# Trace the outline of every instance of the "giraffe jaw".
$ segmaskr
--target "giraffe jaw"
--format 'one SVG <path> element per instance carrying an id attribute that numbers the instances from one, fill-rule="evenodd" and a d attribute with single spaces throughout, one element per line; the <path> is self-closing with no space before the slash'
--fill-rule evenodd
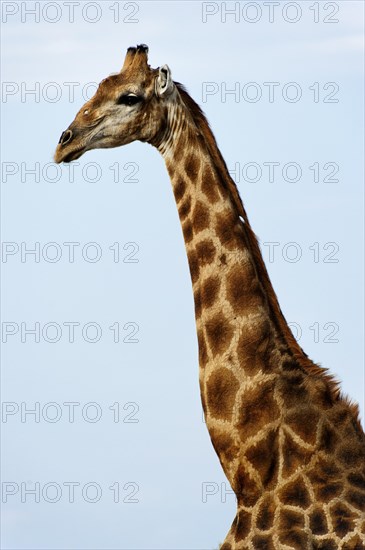
<path id="1" fill-rule="evenodd" d="M 85 150 L 84 148 L 78 150 L 72 151 L 65 155 L 61 152 L 57 150 L 54 158 L 56 163 L 62 163 L 60 162 L 69 163 L 72 161 L 76 160 L 81 157 Z"/>
<path id="2" fill-rule="evenodd" d="M 84 145 L 69 151 L 63 150 L 59 145 L 57 148 L 54 157 L 54 161 L 58 164 L 62 162 L 69 163 L 78 159 L 86 152 L 90 150 L 95 149 L 111 148 L 117 146 L 107 140 L 101 140 L 97 139 L 97 136 L 95 136 Z"/>
<path id="3" fill-rule="evenodd" d="M 76 147 L 72 148 L 72 146 L 68 148 L 62 148 L 62 146 L 58 145 L 54 155 L 54 161 L 58 164 L 62 162 L 69 163 L 80 158 L 84 153 L 91 149 L 100 147 L 95 140 L 89 139 L 87 143 L 84 143 L 84 145 L 80 145 L 80 144 Z"/>

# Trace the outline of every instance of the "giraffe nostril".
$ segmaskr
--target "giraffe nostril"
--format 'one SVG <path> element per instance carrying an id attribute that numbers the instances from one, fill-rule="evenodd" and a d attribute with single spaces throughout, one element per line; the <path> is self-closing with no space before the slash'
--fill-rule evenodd
<path id="1" fill-rule="evenodd" d="M 72 139 L 73 134 L 71 130 L 65 130 L 61 135 L 59 142 L 59 144 L 65 145 L 66 144 Z"/>

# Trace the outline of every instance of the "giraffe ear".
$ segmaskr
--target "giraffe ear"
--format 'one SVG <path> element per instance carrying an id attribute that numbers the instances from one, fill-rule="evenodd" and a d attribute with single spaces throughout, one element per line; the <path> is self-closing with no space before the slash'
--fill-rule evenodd
<path id="1" fill-rule="evenodd" d="M 156 94 L 161 97 L 165 97 L 169 95 L 173 90 L 174 84 L 171 75 L 171 71 L 167 65 L 163 65 L 163 66 L 159 68 L 159 72 L 158 76 L 156 80 Z"/>

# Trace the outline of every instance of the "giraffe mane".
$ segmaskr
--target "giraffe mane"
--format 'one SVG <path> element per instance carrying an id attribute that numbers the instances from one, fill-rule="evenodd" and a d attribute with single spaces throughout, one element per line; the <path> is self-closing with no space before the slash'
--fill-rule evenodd
<path id="1" fill-rule="evenodd" d="M 269 306 L 273 314 L 275 325 L 279 333 L 283 335 L 295 364 L 314 379 L 325 382 L 329 391 L 331 402 L 342 400 L 348 404 L 356 423 L 360 428 L 359 411 L 359 406 L 341 393 L 339 381 L 332 375 L 328 373 L 328 369 L 313 362 L 302 349 L 295 338 L 286 320 L 273 287 L 260 250 L 259 241 L 251 227 L 238 190 L 236 185 L 229 173 L 226 163 L 219 149 L 215 138 L 208 121 L 202 109 L 193 99 L 182 84 L 178 82 L 174 82 L 182 100 L 190 114 L 193 124 L 202 136 L 215 166 L 217 174 L 228 191 L 237 214 L 243 221 L 244 232 L 255 263 L 259 278 L 268 298 Z"/>

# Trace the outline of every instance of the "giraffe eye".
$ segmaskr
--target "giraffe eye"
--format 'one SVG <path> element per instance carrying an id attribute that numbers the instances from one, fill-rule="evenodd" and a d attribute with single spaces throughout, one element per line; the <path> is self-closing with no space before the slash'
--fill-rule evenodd
<path id="1" fill-rule="evenodd" d="M 123 94 L 118 98 L 117 103 L 119 105 L 124 105 L 131 106 L 142 101 L 143 97 L 132 94 Z"/>

